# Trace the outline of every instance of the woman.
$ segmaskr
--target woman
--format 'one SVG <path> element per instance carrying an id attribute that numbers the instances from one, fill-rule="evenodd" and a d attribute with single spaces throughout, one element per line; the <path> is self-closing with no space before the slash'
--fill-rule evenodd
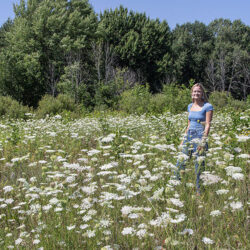
<path id="1" fill-rule="evenodd" d="M 181 144 L 183 149 L 182 152 L 186 155 L 182 155 L 181 159 L 177 160 L 177 171 L 176 175 L 179 180 L 180 178 L 179 170 L 184 170 L 185 166 L 186 160 L 194 154 L 196 158 L 195 163 L 196 182 L 197 194 L 200 194 L 200 179 L 201 167 L 204 166 L 204 160 L 202 156 L 204 156 L 204 151 L 208 149 L 208 146 L 206 141 L 209 133 L 213 114 L 213 107 L 208 101 L 205 93 L 204 88 L 201 83 L 197 83 L 191 88 L 192 103 L 188 105 L 188 113 L 189 111 L 188 120 L 188 125 L 185 132 L 185 137 Z"/>

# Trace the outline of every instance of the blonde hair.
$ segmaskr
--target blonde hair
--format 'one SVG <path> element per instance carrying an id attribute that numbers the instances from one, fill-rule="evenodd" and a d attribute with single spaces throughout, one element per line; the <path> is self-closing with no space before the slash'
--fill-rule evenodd
<path id="1" fill-rule="evenodd" d="M 196 87 L 200 87 L 200 88 L 202 91 L 202 97 L 201 97 L 204 102 L 208 102 L 208 98 L 207 98 L 204 86 L 200 83 L 197 83 L 193 85 L 191 89 L 191 94 L 192 96 L 193 89 Z M 193 98 L 192 97 L 192 102 L 194 102 Z"/>

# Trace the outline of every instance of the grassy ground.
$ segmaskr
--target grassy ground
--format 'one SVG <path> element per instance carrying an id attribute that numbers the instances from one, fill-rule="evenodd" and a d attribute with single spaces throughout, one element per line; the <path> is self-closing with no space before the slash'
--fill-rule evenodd
<path id="1" fill-rule="evenodd" d="M 248 232 L 248 184 L 250 156 L 249 151 L 249 111 L 240 114 L 220 113 L 215 114 L 209 138 L 209 148 L 205 160 L 205 171 L 202 176 L 203 181 L 201 196 L 196 196 L 194 165 L 193 160 L 189 161 L 180 181 L 175 180 L 173 173 L 179 152 L 178 145 L 187 122 L 187 114 L 173 115 L 168 113 L 160 116 L 124 116 L 103 114 L 72 121 L 58 116 L 39 120 L 31 117 L 25 121 L 17 120 L 13 121 L 5 120 L 0 121 L 0 249 L 18 248 L 39 249 L 207 249 L 249 249 Z"/>

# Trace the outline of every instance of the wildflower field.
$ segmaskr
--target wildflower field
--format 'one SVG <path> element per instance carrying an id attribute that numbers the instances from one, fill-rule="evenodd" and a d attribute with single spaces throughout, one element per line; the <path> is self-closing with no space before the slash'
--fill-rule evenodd
<path id="1" fill-rule="evenodd" d="M 175 178 L 174 172 L 177 159 L 180 155 L 178 146 L 187 123 L 187 113 L 175 115 L 168 113 L 157 116 L 144 115 L 134 116 L 100 114 L 74 120 L 58 116 L 38 119 L 27 113 L 27 120 L 17 120 L 1 119 L 0 125 L 0 249 L 154 249 L 250 249 L 248 230 L 249 213 L 248 189 L 249 165 L 250 161 L 249 110 L 242 113 L 215 113 L 208 141 L 209 149 L 205 158 L 205 170 L 202 174 L 202 194 L 196 197 L 194 165 L 193 160 L 189 161 L 180 181 Z"/>

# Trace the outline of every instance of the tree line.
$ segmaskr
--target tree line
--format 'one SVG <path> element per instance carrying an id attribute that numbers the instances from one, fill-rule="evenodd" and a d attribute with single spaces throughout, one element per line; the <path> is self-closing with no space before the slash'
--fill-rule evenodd
<path id="1" fill-rule="evenodd" d="M 198 21 L 177 26 L 171 31 L 167 22 L 148 18 L 146 14 L 130 11 L 122 6 L 113 10 L 109 9 L 97 15 L 87 0 L 20 0 L 19 4 L 14 5 L 15 19 L 9 19 L 0 27 L 0 95 L 10 96 L 26 105 L 36 107 L 40 99 L 46 94 L 56 96 L 61 93 L 70 95 L 76 103 L 81 103 L 88 107 L 104 104 L 111 105 L 112 101 L 125 91 L 137 85 L 148 85 L 151 93 L 160 93 L 164 86 L 171 83 L 188 86 L 191 79 L 203 83 L 206 89 L 210 92 L 217 90 L 227 92 L 237 99 L 246 100 L 250 87 L 249 71 L 250 67 L 250 27 L 246 25 L 240 20 L 216 19 L 207 25 Z"/>

